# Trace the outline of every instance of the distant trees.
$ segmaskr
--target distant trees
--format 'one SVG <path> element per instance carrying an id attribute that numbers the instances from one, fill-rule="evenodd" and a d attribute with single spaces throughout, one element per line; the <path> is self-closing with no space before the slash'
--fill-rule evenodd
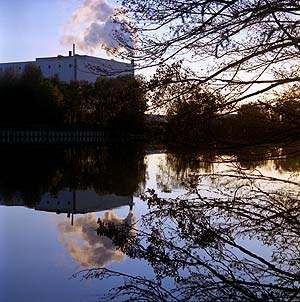
<path id="1" fill-rule="evenodd" d="M 13 70 L 5 72 L 0 78 L 0 97 L 2 101 L 0 105 L 0 125 L 11 127 L 25 126 L 30 127 L 42 126 L 87 127 L 106 127 L 123 129 L 121 131 L 141 131 L 143 127 L 144 117 L 144 113 L 146 109 L 146 99 L 143 87 L 143 79 L 129 76 L 114 78 L 99 78 L 95 84 L 84 81 L 74 81 L 69 84 L 62 82 L 56 77 L 49 79 L 43 79 L 40 69 L 33 65 L 27 65 L 20 77 L 14 74 Z"/>
<path id="2" fill-rule="evenodd" d="M 290 86 L 278 93 L 275 99 L 274 103 L 274 114 L 276 118 L 281 122 L 281 126 L 287 128 L 299 128 L 300 124 L 300 86 L 297 82 L 297 84 L 290 85 Z"/>
<path id="3" fill-rule="evenodd" d="M 183 80 L 190 72 L 182 73 L 179 64 L 174 64 L 173 69 L 178 81 L 171 84 L 162 80 L 168 73 L 173 77 L 169 68 L 161 68 L 161 73 L 147 82 L 141 77 L 124 76 L 115 78 L 99 77 L 95 83 L 89 83 L 85 81 L 74 81 L 69 84 L 62 82 L 56 77 L 49 79 L 43 79 L 40 69 L 33 65 L 26 66 L 20 77 L 11 70 L 6 71 L 0 78 L 0 96 L 2 101 L 0 105 L 0 127 L 7 127 L 102 127 L 109 128 L 115 132 L 131 132 L 138 133 L 143 132 L 147 98 L 152 99 L 152 106 L 164 106 L 167 114 L 167 121 L 166 132 L 161 131 L 172 144 L 184 144 L 196 146 L 203 142 L 219 142 L 228 144 L 237 143 L 251 143 L 277 141 L 286 138 L 297 138 L 299 134 L 300 112 L 300 88 L 298 84 L 291 85 L 269 100 L 259 100 L 249 103 L 234 105 L 230 108 L 236 113 L 230 116 L 226 115 L 228 104 L 225 96 L 208 86 L 199 86 L 192 82 Z M 154 88 L 149 93 L 145 91 L 150 87 Z"/>
<path id="4" fill-rule="evenodd" d="M 168 121 L 166 129 L 168 143 L 195 146 L 203 144 L 235 145 L 241 144 L 245 145 L 261 143 L 279 142 L 283 140 L 298 139 L 300 132 L 300 99 L 296 87 L 299 86 L 295 85 L 283 91 L 274 97 L 274 99 L 267 101 L 256 101 L 245 103 L 234 109 L 233 113 L 229 114 L 222 112 L 224 102 L 224 98 L 216 93 L 209 92 L 209 90 L 203 91 L 197 91 L 195 95 L 186 99 L 174 101 L 168 110 Z"/>
<path id="5" fill-rule="evenodd" d="M 144 113 L 146 110 L 146 96 L 143 87 L 143 78 L 139 77 L 135 78 L 131 76 L 122 76 L 124 77 L 111 78 L 99 77 L 94 85 L 95 89 L 95 111 L 96 123 L 98 117 L 101 117 L 100 122 L 105 125 L 109 125 L 114 128 L 125 127 L 125 129 L 142 129 L 144 122 Z"/>
<path id="6" fill-rule="evenodd" d="M 12 71 L 8 70 L 0 79 L 0 97 L 1 101 L 0 106 L 0 124 L 3 126 L 15 127 L 22 126 L 38 126 L 55 125 L 60 124 L 62 116 L 62 109 L 61 104 L 62 96 L 59 90 L 50 82 L 42 79 L 41 71 L 35 65 L 27 65 L 24 70 L 21 77 L 17 77 Z"/>
<path id="7" fill-rule="evenodd" d="M 64 84 L 62 85 L 64 97 L 64 108 L 65 112 L 64 121 L 65 124 L 71 127 L 78 126 L 76 127 L 84 126 L 88 126 L 93 125 L 92 114 L 94 107 L 94 85 L 85 81 L 73 81 L 69 84 Z"/>
<path id="8" fill-rule="evenodd" d="M 212 121 L 217 115 L 222 102 L 222 96 L 218 94 L 215 94 L 207 90 L 202 90 L 194 89 L 190 94 L 187 100 L 178 98 L 168 110 L 168 117 L 167 132 L 168 138 L 174 141 L 178 141 L 179 140 L 184 143 L 192 143 L 196 144 L 205 137 L 210 136 L 210 125 Z"/>
<path id="9" fill-rule="evenodd" d="M 263 104 L 257 103 L 249 103 L 243 105 L 237 110 L 236 123 L 234 133 L 236 133 L 240 140 L 250 140 L 251 142 L 265 140 L 272 136 L 272 131 L 274 130 L 272 127 L 273 124 L 271 120 L 271 113 L 268 107 Z"/>

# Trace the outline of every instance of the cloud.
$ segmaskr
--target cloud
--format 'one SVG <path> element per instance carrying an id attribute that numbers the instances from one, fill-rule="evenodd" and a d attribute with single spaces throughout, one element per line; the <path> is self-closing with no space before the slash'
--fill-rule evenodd
<path id="1" fill-rule="evenodd" d="M 137 42 L 137 37 L 135 29 L 133 28 L 126 15 L 127 12 L 109 3 L 105 0 L 85 0 L 81 6 L 76 9 L 71 15 L 68 24 L 64 25 L 62 30 L 61 43 L 63 46 L 70 47 L 74 42 L 77 46 L 77 48 L 90 54 L 95 54 L 96 51 L 100 49 L 105 50 L 110 55 L 116 55 L 122 53 L 131 53 L 134 49 Z"/>
<path id="2" fill-rule="evenodd" d="M 94 213 L 92 213 L 75 219 L 74 226 L 70 225 L 69 221 L 61 223 L 59 223 L 58 227 L 60 235 L 60 239 L 64 244 L 71 257 L 83 267 L 103 267 L 111 263 L 125 261 L 125 255 L 120 251 L 116 249 L 116 248 L 110 239 L 106 237 L 97 235 L 97 219 Z M 108 211 L 101 219 L 102 221 L 116 224 L 117 225 L 122 225 L 126 223 L 131 225 L 135 224 L 136 220 L 132 212 L 130 211 L 127 217 L 123 219 L 116 216 L 113 211 Z"/>

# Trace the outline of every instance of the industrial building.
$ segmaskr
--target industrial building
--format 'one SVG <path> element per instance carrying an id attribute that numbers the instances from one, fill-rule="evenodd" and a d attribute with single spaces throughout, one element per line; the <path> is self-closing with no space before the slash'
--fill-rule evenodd
<path id="1" fill-rule="evenodd" d="M 73 52 L 69 50 L 69 55 L 65 56 L 59 55 L 55 57 L 36 58 L 35 61 L 3 63 L 0 63 L 0 74 L 4 72 L 8 69 L 13 70 L 15 74 L 21 74 L 27 64 L 32 64 L 40 68 L 44 78 L 50 78 L 56 75 L 60 78 L 59 79 L 68 83 L 74 80 L 83 80 L 94 83 L 99 76 L 112 77 L 116 77 L 126 75 L 134 75 L 134 65 L 126 63 L 84 55 L 75 54 L 75 48 L 73 45 Z"/>

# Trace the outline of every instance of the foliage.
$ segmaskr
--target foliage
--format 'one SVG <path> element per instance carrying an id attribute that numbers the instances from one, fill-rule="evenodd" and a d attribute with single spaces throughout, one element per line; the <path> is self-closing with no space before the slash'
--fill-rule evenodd
<path id="1" fill-rule="evenodd" d="M 0 97 L 2 101 L 0 105 L 1 106 L 0 115 L 0 125 L 5 126 L 15 127 L 22 126 L 35 126 L 58 125 L 61 123 L 62 109 L 60 102 L 62 97 L 59 90 L 49 82 L 42 79 L 40 70 L 35 66 L 29 65 L 25 67 L 22 77 L 17 77 L 8 71 L 4 76 L 0 78 Z"/>
<path id="2" fill-rule="evenodd" d="M 203 139 L 210 135 L 210 124 L 214 117 L 216 117 L 219 110 L 222 104 L 222 97 L 205 90 L 200 90 L 196 89 L 191 92 L 188 100 L 182 100 L 180 99 L 174 102 L 173 106 L 169 109 L 168 114 L 169 114 L 167 128 L 167 133 L 169 141 L 193 144 L 197 145 Z"/>
<path id="3" fill-rule="evenodd" d="M 272 136 L 272 125 L 271 121 L 270 114 L 268 107 L 263 104 L 257 103 L 248 103 L 250 104 L 245 104 L 240 107 L 237 112 L 236 121 L 236 125 L 238 125 L 238 131 L 241 132 L 239 136 L 243 136 L 247 139 L 259 141 L 267 138 Z"/>
<path id="4" fill-rule="evenodd" d="M 276 95 L 274 102 L 274 118 L 281 122 L 281 127 L 285 128 L 286 131 L 292 128 L 298 128 L 300 120 L 300 96 L 299 91 L 300 88 L 298 83 L 289 86 L 285 89 Z"/>
<path id="5" fill-rule="evenodd" d="M 114 128 L 133 129 L 137 131 L 141 130 L 143 128 L 144 120 L 144 113 L 146 110 L 146 100 L 143 88 L 143 78 L 135 78 L 131 76 L 122 76 L 124 77 L 111 78 L 99 77 L 95 84 L 96 109 L 95 114 L 102 117 L 101 122 L 106 125 L 109 125 Z"/>
<path id="6" fill-rule="evenodd" d="M 68 85 L 64 83 L 64 95 L 65 117 L 65 124 L 72 126 L 88 126 L 93 125 L 92 113 L 94 110 L 94 85 L 85 81 L 73 81 Z"/>
<path id="7" fill-rule="evenodd" d="M 0 96 L 2 100 L 1 106 L 0 123 L 1 126 L 17 127 L 19 126 L 26 127 L 56 126 L 73 127 L 108 127 L 125 131 L 139 132 L 142 131 L 144 122 L 144 113 L 146 109 L 146 102 L 142 78 L 127 76 L 115 78 L 99 78 L 95 84 L 84 81 L 73 81 L 69 84 L 62 82 L 56 77 L 49 79 L 43 79 L 40 69 L 33 65 L 26 65 L 22 74 L 18 76 L 11 70 L 7 70 L 0 78 Z"/>

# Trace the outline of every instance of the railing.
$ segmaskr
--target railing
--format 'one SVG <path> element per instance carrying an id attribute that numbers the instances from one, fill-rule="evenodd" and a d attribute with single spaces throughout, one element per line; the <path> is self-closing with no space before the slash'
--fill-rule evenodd
<path id="1" fill-rule="evenodd" d="M 24 130 L 26 131 L 18 130 L 0 130 L 0 143 L 66 143 L 89 142 L 105 142 L 105 132 L 100 130 L 65 130 L 67 131 L 59 130 Z"/>

